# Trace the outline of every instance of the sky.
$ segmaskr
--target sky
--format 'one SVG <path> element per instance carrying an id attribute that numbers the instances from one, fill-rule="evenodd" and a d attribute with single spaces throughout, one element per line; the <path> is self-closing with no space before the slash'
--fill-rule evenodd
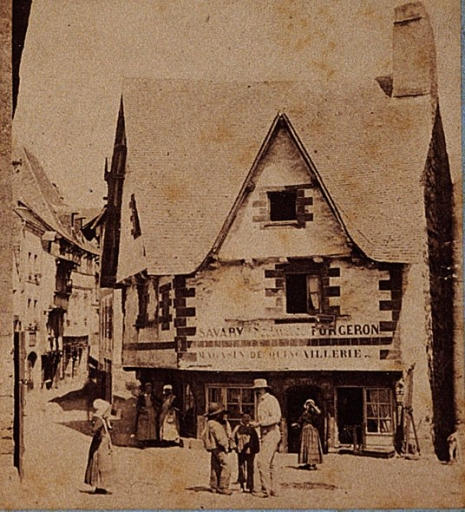
<path id="1" fill-rule="evenodd" d="M 123 77 L 186 78 L 221 80 L 310 80 L 322 88 L 327 81 L 343 82 L 389 74 L 392 66 L 392 24 L 394 7 L 402 3 L 398 0 L 54 0 L 33 0 L 20 71 L 20 90 L 13 128 L 16 140 L 27 147 L 38 157 L 51 180 L 57 184 L 69 204 L 81 208 L 103 205 L 106 187 L 103 177 L 105 157 L 111 158 Z M 430 16 L 436 41 L 440 102 L 454 182 L 461 178 L 460 143 L 460 0 L 424 0 Z"/>

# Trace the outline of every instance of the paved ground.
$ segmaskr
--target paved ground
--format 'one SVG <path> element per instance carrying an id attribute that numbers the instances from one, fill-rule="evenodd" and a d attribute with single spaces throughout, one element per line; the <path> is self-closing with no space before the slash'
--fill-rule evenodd
<path id="1" fill-rule="evenodd" d="M 116 446 L 114 458 L 117 470 L 111 496 L 92 495 L 82 481 L 91 437 L 86 432 L 86 411 L 72 403 L 48 402 L 57 392 L 51 391 L 49 395 L 28 396 L 25 439 L 27 450 L 25 456 L 25 477 L 21 486 L 1 487 L 0 508 L 127 508 L 326 508 L 462 508 L 465 504 L 464 478 L 463 467 L 459 465 L 445 465 L 427 458 L 415 461 L 398 458 L 385 460 L 347 455 L 327 455 L 319 470 L 309 472 L 296 469 L 296 455 L 281 454 L 278 461 L 280 469 L 281 487 L 279 497 L 264 499 L 241 493 L 233 484 L 233 496 L 214 495 L 208 492 L 208 454 L 199 448 L 166 448 L 150 448 L 143 450 L 131 447 Z M 62 395 L 72 389 L 62 387 L 59 391 Z"/>

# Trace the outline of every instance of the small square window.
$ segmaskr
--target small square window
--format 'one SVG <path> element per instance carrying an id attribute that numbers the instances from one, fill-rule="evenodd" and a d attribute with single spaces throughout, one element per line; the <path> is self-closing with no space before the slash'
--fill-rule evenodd
<path id="1" fill-rule="evenodd" d="M 322 304 L 321 279 L 318 274 L 288 274 L 286 277 L 286 311 L 293 314 L 302 313 L 308 313 L 313 314 L 320 313 Z"/>
<path id="2" fill-rule="evenodd" d="M 273 221 L 297 220 L 296 209 L 297 190 L 284 190 L 282 191 L 278 191 L 268 192 L 270 215 L 270 220 Z"/>

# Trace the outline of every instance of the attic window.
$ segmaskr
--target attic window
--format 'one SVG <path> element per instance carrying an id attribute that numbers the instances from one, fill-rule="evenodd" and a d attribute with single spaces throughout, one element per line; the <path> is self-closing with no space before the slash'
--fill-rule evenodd
<path id="1" fill-rule="evenodd" d="M 273 221 L 282 221 L 297 220 L 296 208 L 297 192 L 294 188 L 294 190 L 271 191 L 267 193 L 269 202 L 270 220 Z"/>
<path id="2" fill-rule="evenodd" d="M 141 231 L 139 219 L 137 210 L 135 198 L 134 194 L 131 194 L 131 198 L 129 204 L 129 206 L 131 214 L 130 218 L 132 226 L 131 231 L 131 233 L 134 239 L 138 238 L 141 234 Z"/>

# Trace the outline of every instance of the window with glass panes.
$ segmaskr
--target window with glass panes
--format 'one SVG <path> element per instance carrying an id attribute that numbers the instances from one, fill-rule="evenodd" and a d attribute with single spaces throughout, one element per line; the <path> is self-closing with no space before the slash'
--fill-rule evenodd
<path id="1" fill-rule="evenodd" d="M 392 399 L 391 390 L 387 388 L 365 388 L 366 398 L 365 397 L 366 412 L 366 427 L 367 433 L 384 433 L 388 434 L 392 433 Z"/>
<path id="2" fill-rule="evenodd" d="M 242 414 L 245 413 L 250 414 L 253 418 L 255 414 L 255 397 L 252 387 L 212 385 L 207 387 L 207 409 L 211 402 L 218 402 L 224 405 L 229 412 L 228 419 L 233 427 L 239 422 Z"/>

